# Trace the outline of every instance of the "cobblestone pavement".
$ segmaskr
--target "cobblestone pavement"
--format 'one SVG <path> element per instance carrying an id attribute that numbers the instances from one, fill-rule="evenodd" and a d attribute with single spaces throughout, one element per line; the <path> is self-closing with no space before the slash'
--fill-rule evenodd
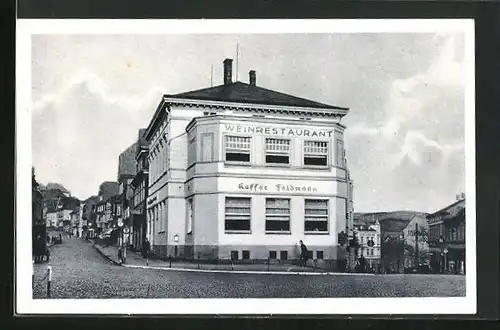
<path id="1" fill-rule="evenodd" d="M 353 297 L 458 296 L 465 296 L 465 277 L 448 275 L 374 275 L 370 276 L 346 275 L 304 276 L 306 275 L 237 274 L 185 272 L 129 268 L 117 266 L 97 252 L 89 243 L 77 238 L 66 238 L 62 244 L 51 247 L 51 257 L 50 264 L 53 270 L 51 289 L 51 298 L 233 298 L 293 298 L 316 297 Z M 47 263 L 35 265 L 35 284 L 33 291 L 33 298 L 46 298 L 46 280 L 42 280 L 46 273 Z"/>
<path id="2" fill-rule="evenodd" d="M 190 262 L 174 261 L 171 262 L 162 260 L 150 259 L 146 262 L 140 253 L 135 252 L 128 250 L 127 253 L 125 266 L 145 266 L 163 268 L 192 269 L 226 271 L 248 271 L 265 272 L 269 271 L 276 272 L 306 272 L 323 273 L 328 270 L 313 267 L 314 263 L 313 259 L 308 261 L 308 267 L 306 267 L 290 264 L 278 264 L 277 261 L 271 261 L 269 265 L 264 263 L 265 264 L 214 264 Z M 114 246 L 108 246 L 106 247 L 96 244 L 95 248 L 102 252 L 107 257 L 116 263 L 119 263 L 118 254 L 118 248 Z"/>

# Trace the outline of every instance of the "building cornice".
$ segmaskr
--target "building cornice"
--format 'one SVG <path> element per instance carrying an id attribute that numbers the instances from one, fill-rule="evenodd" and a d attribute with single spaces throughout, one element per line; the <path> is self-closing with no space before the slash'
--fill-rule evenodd
<path id="1" fill-rule="evenodd" d="M 339 119 L 346 115 L 350 109 L 344 108 L 337 109 L 319 108 L 301 107 L 281 105 L 261 104 L 217 101 L 205 100 L 197 100 L 177 98 L 170 98 L 164 96 L 163 100 L 166 104 L 174 106 L 183 106 L 197 108 L 203 108 L 220 109 L 244 111 L 258 113 L 278 113 L 299 115 L 306 116 L 335 117 Z"/>
<path id="2" fill-rule="evenodd" d="M 323 122 L 317 122 L 313 120 L 309 121 L 303 121 L 292 119 L 262 117 L 246 117 L 231 115 L 222 114 L 220 115 L 213 115 L 209 116 L 197 117 L 192 118 L 186 127 L 186 132 L 188 132 L 194 128 L 197 123 L 218 124 L 223 124 L 230 123 L 233 121 L 245 122 L 250 123 L 258 123 L 267 124 L 271 123 L 278 124 L 284 124 L 300 126 L 306 126 L 310 127 L 312 126 L 320 128 L 332 128 L 333 124 L 334 132 L 343 133 L 346 127 L 337 122 L 333 123 Z"/>

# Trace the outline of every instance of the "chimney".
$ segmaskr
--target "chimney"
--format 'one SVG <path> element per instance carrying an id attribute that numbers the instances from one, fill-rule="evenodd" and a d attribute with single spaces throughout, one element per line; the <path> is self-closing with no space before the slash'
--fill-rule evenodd
<path id="1" fill-rule="evenodd" d="M 249 77 L 250 85 L 255 86 L 256 86 L 256 71 L 252 70 L 250 71 L 249 72 Z"/>
<path id="2" fill-rule="evenodd" d="M 223 63 L 224 63 L 224 85 L 227 85 L 232 83 L 232 64 L 233 60 L 231 59 L 225 59 Z"/>

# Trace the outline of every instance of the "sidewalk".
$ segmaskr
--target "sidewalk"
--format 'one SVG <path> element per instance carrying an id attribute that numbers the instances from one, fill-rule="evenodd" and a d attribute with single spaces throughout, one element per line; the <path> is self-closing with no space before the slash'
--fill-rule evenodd
<path id="1" fill-rule="evenodd" d="M 278 264 L 274 263 L 266 264 L 216 264 L 200 263 L 184 261 L 172 261 L 172 262 L 154 259 L 149 259 L 147 265 L 145 260 L 140 253 L 127 250 L 126 263 L 121 265 L 125 267 L 136 268 L 158 269 L 183 271 L 206 272 L 219 272 L 230 273 L 234 272 L 264 274 L 269 273 L 305 274 L 316 275 L 337 274 L 350 275 L 346 273 L 334 273 L 326 270 L 309 267 L 297 266 L 289 264 Z M 105 247 L 91 242 L 95 249 L 113 263 L 120 266 L 118 258 L 118 247 L 114 246 Z"/>

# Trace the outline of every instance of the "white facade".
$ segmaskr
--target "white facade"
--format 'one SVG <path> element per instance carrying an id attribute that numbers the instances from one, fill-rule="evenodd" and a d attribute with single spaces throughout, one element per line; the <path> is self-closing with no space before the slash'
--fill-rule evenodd
<path id="1" fill-rule="evenodd" d="M 360 255 L 363 255 L 364 258 L 368 260 L 370 266 L 376 263 L 380 263 L 381 257 L 381 240 L 380 225 L 377 221 L 374 225 L 371 225 L 366 228 L 362 227 L 356 228 L 356 232 L 358 237 Z M 370 243 L 373 242 L 373 245 Z"/>
<path id="2" fill-rule="evenodd" d="M 303 240 L 315 258 L 337 260 L 337 234 L 348 229 L 348 194 L 343 137 L 344 128 L 339 122 L 340 116 L 321 116 L 318 110 L 306 120 L 299 114 L 301 109 L 257 105 L 221 104 L 219 109 L 215 109 L 214 102 L 194 101 L 164 99 L 161 103 L 156 128 L 149 128 L 149 195 L 147 201 L 148 238 L 156 254 L 198 258 L 213 258 L 228 259 L 235 256 L 239 259 L 297 259 L 299 240 Z M 287 164 L 281 163 L 286 158 Z"/>
<path id="3" fill-rule="evenodd" d="M 46 215 L 46 226 L 54 228 L 57 227 L 58 223 L 58 213 L 56 212 L 47 212 Z"/>

